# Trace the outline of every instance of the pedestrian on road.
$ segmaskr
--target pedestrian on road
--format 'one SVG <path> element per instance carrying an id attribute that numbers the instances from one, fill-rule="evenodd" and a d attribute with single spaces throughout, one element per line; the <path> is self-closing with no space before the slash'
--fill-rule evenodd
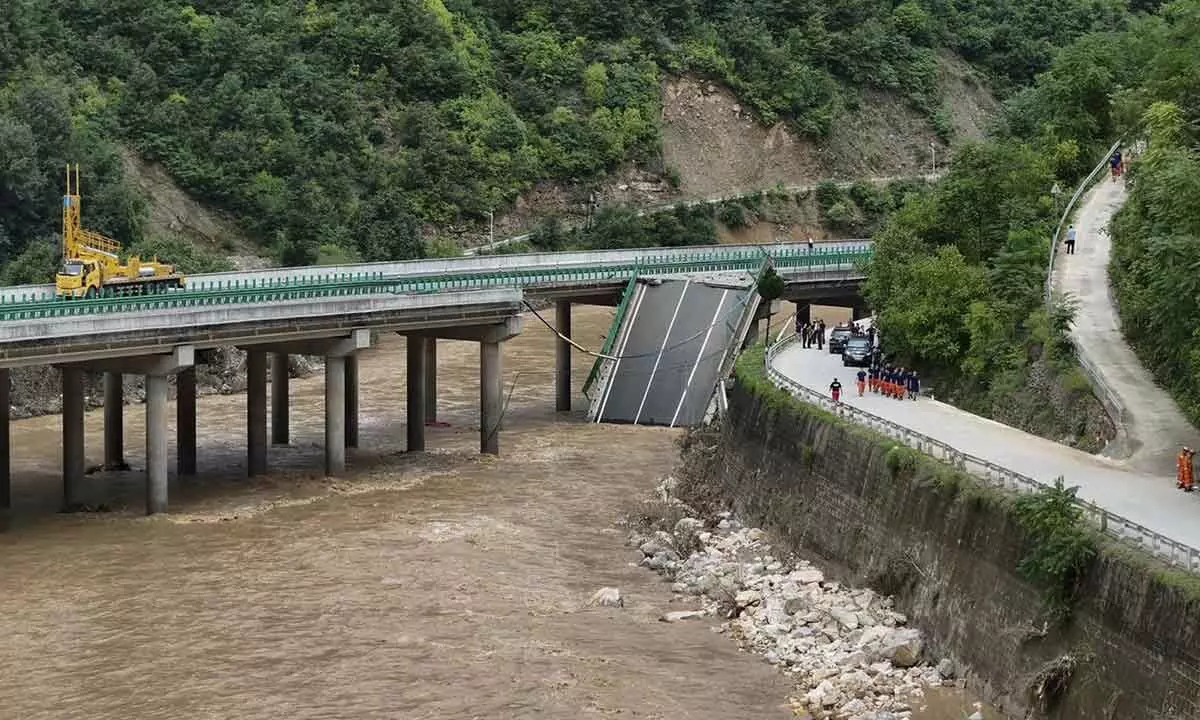
<path id="1" fill-rule="evenodd" d="M 864 396 L 867 374 L 865 370 L 860 369 L 857 373 L 857 388 L 859 398 Z"/>
<path id="2" fill-rule="evenodd" d="M 1185 446 L 1179 457 L 1180 469 L 1179 488 L 1186 492 L 1192 492 L 1194 481 L 1194 461 L 1195 451 Z"/>
<path id="3" fill-rule="evenodd" d="M 818 347 L 819 350 L 823 350 L 825 342 L 825 332 L 826 328 L 823 318 L 817 321 L 817 334 L 816 338 Z"/>
<path id="4" fill-rule="evenodd" d="M 1070 225 L 1068 229 L 1067 235 L 1065 243 L 1067 250 L 1067 254 L 1075 254 L 1075 248 L 1077 233 L 1074 225 Z"/>
<path id="5" fill-rule="evenodd" d="M 915 370 L 911 372 L 908 382 L 908 394 L 910 399 L 916 401 L 920 391 L 920 381 L 917 373 Z"/>
<path id="6" fill-rule="evenodd" d="M 833 401 L 836 403 L 840 403 L 840 399 L 842 386 L 837 378 L 835 378 L 829 387 Z"/>
<path id="7" fill-rule="evenodd" d="M 872 363 L 869 368 L 868 373 L 868 389 L 873 393 L 877 391 L 878 371 L 878 367 Z"/>
<path id="8" fill-rule="evenodd" d="M 871 347 L 874 348 L 875 346 L 876 331 L 873 325 L 868 328 L 867 334 Z"/>
<path id="9" fill-rule="evenodd" d="M 1188 447 L 1183 447 L 1177 456 L 1177 489 L 1183 489 L 1184 485 L 1184 467 L 1186 462 Z"/>
<path id="10" fill-rule="evenodd" d="M 881 390 L 881 394 L 885 396 L 885 397 L 890 395 L 892 391 L 892 387 L 894 380 L 894 369 L 888 364 L 884 369 Z"/>
<path id="11" fill-rule="evenodd" d="M 796 334 L 800 337 L 803 348 L 808 348 L 811 332 L 809 322 L 801 322 L 801 318 L 797 317 L 796 326 Z"/>
<path id="12" fill-rule="evenodd" d="M 814 241 L 810 234 L 807 239 L 807 245 L 809 253 L 812 253 L 814 250 Z"/>
<path id="13" fill-rule="evenodd" d="M 1123 167 L 1121 150 L 1117 150 L 1110 159 L 1112 181 L 1116 182 L 1119 177 L 1121 177 Z"/>

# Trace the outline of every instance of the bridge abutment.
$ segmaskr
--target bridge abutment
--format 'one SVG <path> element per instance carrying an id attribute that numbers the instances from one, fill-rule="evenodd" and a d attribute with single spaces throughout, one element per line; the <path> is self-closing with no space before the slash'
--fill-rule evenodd
<path id="1" fill-rule="evenodd" d="M 408 335 L 406 339 L 407 398 L 406 403 L 406 451 L 411 452 L 425 451 L 426 400 L 426 394 L 429 369 L 427 365 L 427 349 L 433 339 L 418 335 Z"/>
<path id="2" fill-rule="evenodd" d="M 557 300 L 556 305 L 556 328 L 562 337 L 556 337 L 555 409 L 559 412 L 566 412 L 571 410 L 572 401 L 571 392 L 571 352 L 572 348 L 567 339 L 571 338 L 572 330 L 571 326 L 572 316 L 571 302 L 567 300 Z"/>
<path id="3" fill-rule="evenodd" d="M 271 427 L 272 445 L 287 445 L 289 441 L 289 356 L 286 352 L 274 352 L 271 357 Z"/>
<path id="4" fill-rule="evenodd" d="M 247 472 L 250 477 L 266 474 L 267 470 L 267 420 L 266 413 L 267 391 L 267 352 L 251 346 L 247 351 Z"/>
<path id="5" fill-rule="evenodd" d="M 177 418 L 177 473 L 180 477 L 197 475 L 197 405 L 196 372 L 194 366 L 182 369 L 177 376 L 177 400 L 176 404 Z"/>
<path id="6" fill-rule="evenodd" d="M 63 367 L 62 372 L 62 440 L 63 502 L 64 508 L 70 508 L 80 502 L 85 469 L 84 424 L 84 370 L 79 367 Z"/>
<path id="7" fill-rule="evenodd" d="M 123 414 L 124 408 L 123 373 L 113 371 L 104 373 L 104 470 L 128 470 L 124 457 L 124 433 Z"/>

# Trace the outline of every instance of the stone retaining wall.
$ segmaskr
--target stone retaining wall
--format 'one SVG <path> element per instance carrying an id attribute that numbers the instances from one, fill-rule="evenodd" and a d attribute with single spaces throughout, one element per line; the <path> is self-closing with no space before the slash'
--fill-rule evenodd
<path id="1" fill-rule="evenodd" d="M 934 656 L 954 658 L 986 696 L 1013 716 L 1021 717 L 1038 704 L 1034 688 L 1053 689 L 1047 679 L 1076 662 L 1064 691 L 1045 716 L 1072 720 L 1194 718 L 1200 703 L 1200 582 L 1165 571 L 1138 553 L 1105 546 L 1084 579 L 1079 602 L 1067 623 L 1056 622 L 1046 611 L 1042 593 L 1015 570 L 1025 551 L 1025 536 L 1011 514 L 1008 498 L 931 459 L 901 463 L 891 440 L 845 423 L 772 387 L 752 363 L 742 362 L 730 398 L 730 411 L 719 434 L 691 438 L 679 495 L 693 505 L 730 505 L 745 521 L 771 531 L 789 549 L 842 569 L 848 581 L 864 583 L 897 598 L 898 607 L 927 633 Z"/>

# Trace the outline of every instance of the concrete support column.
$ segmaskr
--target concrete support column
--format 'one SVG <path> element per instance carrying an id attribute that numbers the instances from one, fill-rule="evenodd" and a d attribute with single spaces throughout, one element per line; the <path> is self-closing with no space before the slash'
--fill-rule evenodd
<path id="1" fill-rule="evenodd" d="M 852 307 L 852 319 L 856 321 L 870 316 L 870 309 L 865 305 L 857 305 Z"/>
<path id="2" fill-rule="evenodd" d="M 124 444 L 123 421 L 124 402 L 123 397 L 123 374 L 119 372 L 106 372 L 104 376 L 104 469 L 109 470 L 124 470 L 128 468 L 123 455 Z"/>
<path id="3" fill-rule="evenodd" d="M 168 430 L 167 411 L 168 381 L 167 376 L 160 374 L 145 375 L 146 407 L 146 474 L 147 478 L 146 495 L 146 508 L 147 514 L 166 512 L 168 500 L 168 472 L 167 468 L 168 448 Z"/>
<path id="4" fill-rule="evenodd" d="M 185 367 L 177 374 L 177 400 L 176 404 L 177 416 L 177 473 L 180 477 L 197 475 L 197 457 L 196 372 L 194 367 Z"/>
<path id="5" fill-rule="evenodd" d="M 424 396 L 425 404 L 425 411 L 424 420 L 426 424 L 437 424 L 437 399 L 438 395 L 437 380 L 437 337 L 428 337 L 424 339 L 425 351 L 425 392 Z"/>
<path id="6" fill-rule="evenodd" d="M 10 432 L 11 390 L 10 379 L 10 371 L 6 368 L 0 368 L 0 510 L 6 510 L 11 508 L 11 475 Z"/>
<path id="7" fill-rule="evenodd" d="M 480 427 L 481 437 L 480 452 L 488 454 L 499 455 L 499 434 L 502 418 L 502 360 L 499 342 L 480 342 Z"/>
<path id="8" fill-rule="evenodd" d="M 287 445 L 289 441 L 289 354 L 277 352 L 272 354 L 271 363 L 271 433 L 272 443 L 276 445 Z"/>
<path id="9" fill-rule="evenodd" d="M 412 453 L 425 450 L 426 394 L 426 346 L 431 340 L 420 336 L 411 335 L 406 338 L 407 354 L 407 450 Z"/>
<path id="10" fill-rule="evenodd" d="M 572 393 L 571 382 L 571 344 L 559 336 L 556 340 L 556 364 L 555 383 L 556 411 L 563 412 L 571 410 Z M 571 324 L 572 317 L 570 301 L 560 300 L 556 304 L 556 328 L 561 335 L 570 338 L 572 333 Z"/>
<path id="11" fill-rule="evenodd" d="M 247 463 L 248 475 L 252 477 L 265 474 L 267 470 L 267 420 L 266 413 L 267 391 L 267 356 L 264 351 L 250 348 L 247 354 Z"/>
<path id="12" fill-rule="evenodd" d="M 345 394 L 345 447 L 350 448 L 358 448 L 359 397 L 358 364 L 358 357 L 354 354 L 344 357 Z"/>
<path id="13" fill-rule="evenodd" d="M 345 471 L 345 402 L 346 398 L 345 381 L 345 362 L 343 357 L 326 356 L 325 361 L 325 471 L 327 476 L 337 476 Z"/>
<path id="14" fill-rule="evenodd" d="M 71 508 L 81 502 L 81 488 L 85 472 L 84 413 L 84 370 L 74 367 L 67 367 L 62 369 L 62 399 L 63 403 L 62 420 L 62 432 L 64 503 L 64 508 Z"/>

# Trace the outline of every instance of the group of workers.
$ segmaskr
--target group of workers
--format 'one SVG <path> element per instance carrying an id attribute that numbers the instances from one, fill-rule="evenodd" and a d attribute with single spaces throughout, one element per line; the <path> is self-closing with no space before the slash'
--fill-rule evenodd
<path id="1" fill-rule="evenodd" d="M 797 315 L 797 320 L 795 326 L 796 335 L 800 337 L 803 348 L 817 347 L 820 351 L 824 349 L 826 330 L 826 326 L 824 320 L 820 319 L 814 322 L 801 322 L 801 318 Z"/>
<path id="2" fill-rule="evenodd" d="M 920 381 L 917 371 L 898 367 L 873 364 L 867 371 L 860 370 L 858 374 L 859 397 L 864 395 L 864 384 L 872 392 L 900 400 L 906 399 L 916 400 L 920 391 Z"/>
<path id="3" fill-rule="evenodd" d="M 1192 492 L 1194 481 L 1194 461 L 1195 451 L 1188 447 L 1183 447 L 1177 458 L 1177 488 L 1187 492 Z"/>

